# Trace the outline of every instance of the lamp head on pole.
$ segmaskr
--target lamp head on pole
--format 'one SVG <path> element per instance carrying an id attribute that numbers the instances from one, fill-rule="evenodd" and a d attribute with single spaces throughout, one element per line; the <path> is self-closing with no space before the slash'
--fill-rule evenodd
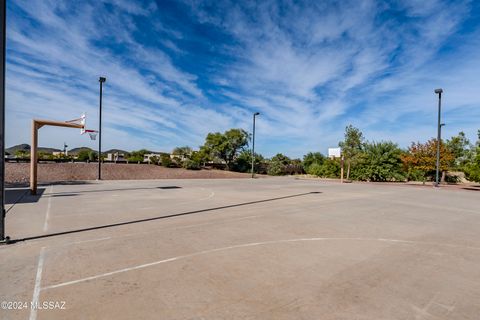
<path id="1" fill-rule="evenodd" d="M 254 115 L 255 116 L 260 115 L 260 113 L 259 112 L 255 112 Z"/>
<path id="2" fill-rule="evenodd" d="M 443 89 L 439 88 L 437 89 L 436 89 L 433 91 L 437 94 L 439 94 L 443 93 Z"/>
<path id="3" fill-rule="evenodd" d="M 107 80 L 106 79 L 105 77 L 99 77 L 99 82 L 103 83 Z"/>

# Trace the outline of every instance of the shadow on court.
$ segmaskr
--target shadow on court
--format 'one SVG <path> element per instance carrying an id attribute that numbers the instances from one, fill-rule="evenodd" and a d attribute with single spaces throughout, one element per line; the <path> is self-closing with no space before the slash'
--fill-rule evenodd
<path id="1" fill-rule="evenodd" d="M 38 188 L 37 193 L 36 195 L 30 195 L 29 188 L 22 188 L 20 189 L 6 189 L 5 192 L 5 203 L 6 205 L 11 204 L 16 205 L 14 204 L 23 203 L 33 203 L 38 202 L 42 195 L 45 191 L 45 188 Z"/>
<path id="2" fill-rule="evenodd" d="M 475 191 L 480 191 L 480 186 L 475 186 L 473 187 L 463 187 L 462 189 L 466 190 Z"/>
<path id="3" fill-rule="evenodd" d="M 92 184 L 92 182 L 88 181 L 51 181 L 49 182 L 39 182 L 38 185 L 40 186 L 61 185 L 85 185 Z M 28 188 L 29 186 L 29 182 L 5 182 L 5 186 L 8 188 Z"/>
<path id="4" fill-rule="evenodd" d="M 318 194 L 322 193 L 317 191 L 315 192 L 310 192 L 267 199 L 253 201 L 229 205 L 210 208 L 190 211 L 154 217 L 128 221 L 111 224 L 66 231 L 41 235 L 9 240 L 9 243 L 13 243 L 37 239 L 46 238 L 77 233 L 102 229 L 145 222 L 177 217 L 208 212 L 231 208 L 251 205 L 261 203 L 276 201 L 285 199 L 305 196 L 314 194 Z"/>

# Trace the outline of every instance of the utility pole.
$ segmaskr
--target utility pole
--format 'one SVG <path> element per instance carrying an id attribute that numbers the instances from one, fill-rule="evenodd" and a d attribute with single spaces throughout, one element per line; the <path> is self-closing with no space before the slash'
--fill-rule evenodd
<path id="1" fill-rule="evenodd" d="M 259 112 L 255 112 L 253 115 L 253 129 L 252 146 L 252 162 L 251 166 L 252 178 L 254 178 L 255 173 L 254 169 L 255 155 L 254 148 L 255 150 L 255 120 L 256 116 L 260 114 Z"/>
<path id="2" fill-rule="evenodd" d="M 440 87 L 439 89 L 435 89 L 434 93 L 438 94 L 438 113 L 437 134 L 437 144 L 436 165 L 436 174 L 435 187 L 439 187 L 439 181 L 440 161 L 440 154 L 441 134 L 441 99 L 443 91 Z"/>
<path id="3" fill-rule="evenodd" d="M 99 134 L 98 154 L 98 180 L 101 180 L 101 149 L 102 129 L 102 102 L 103 84 L 106 80 L 106 78 L 104 77 L 99 77 L 100 88 L 99 103 L 99 129 L 98 136 Z"/>

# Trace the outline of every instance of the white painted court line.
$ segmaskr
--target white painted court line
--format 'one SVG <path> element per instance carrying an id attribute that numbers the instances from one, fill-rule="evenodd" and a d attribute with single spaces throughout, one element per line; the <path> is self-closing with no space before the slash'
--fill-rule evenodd
<path id="1" fill-rule="evenodd" d="M 38 262 L 34 289 L 32 299 L 32 303 L 35 305 L 39 305 L 39 300 L 41 288 L 41 283 L 43 268 L 45 256 L 45 251 L 46 247 L 42 247 L 40 251 Z M 35 320 L 37 315 L 37 308 L 31 308 L 29 320 Z"/>
<path id="2" fill-rule="evenodd" d="M 290 243 L 306 241 L 374 241 L 392 243 L 409 244 L 433 245 L 480 250 L 480 247 L 459 246 L 457 245 L 422 242 L 412 241 L 408 240 L 373 238 L 299 238 L 297 239 L 293 239 L 279 240 L 260 242 L 249 243 L 205 250 L 189 254 L 156 261 L 131 267 L 126 268 L 92 276 L 84 278 L 43 287 L 41 290 L 47 290 L 76 284 L 88 281 L 102 278 L 130 271 L 142 269 L 153 266 L 165 263 L 179 260 L 212 253 L 230 250 L 234 249 L 267 245 L 286 243 Z"/>
<path id="3" fill-rule="evenodd" d="M 197 199 L 200 201 L 206 200 L 211 198 L 215 196 L 215 192 L 213 191 L 211 191 L 209 195 L 209 196 L 203 198 Z M 208 189 L 202 187 L 202 188 L 199 189 L 203 190 L 208 191 L 206 190 Z M 209 188 L 208 190 L 210 190 Z"/>
<path id="4" fill-rule="evenodd" d="M 50 216 L 52 196 L 51 195 L 53 193 L 53 189 L 54 187 L 52 184 L 50 187 L 50 197 L 49 195 L 48 199 L 47 208 L 45 218 L 43 229 L 43 230 L 45 233 L 48 229 L 49 216 Z"/>

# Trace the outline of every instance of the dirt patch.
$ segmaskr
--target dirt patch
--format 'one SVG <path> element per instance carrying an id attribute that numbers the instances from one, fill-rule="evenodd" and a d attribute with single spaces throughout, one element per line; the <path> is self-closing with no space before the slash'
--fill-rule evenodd
<path id="1" fill-rule="evenodd" d="M 132 180 L 155 179 L 204 179 L 239 178 L 249 178 L 251 174 L 233 172 L 218 170 L 188 170 L 180 168 L 167 168 L 159 166 L 144 164 L 115 164 L 107 163 L 102 165 L 102 179 L 109 180 Z M 43 183 L 63 181 L 96 180 L 98 172 L 98 164 L 94 163 L 40 163 L 38 166 L 38 182 Z M 7 185 L 28 185 L 30 168 L 28 163 L 6 163 L 6 181 Z"/>

